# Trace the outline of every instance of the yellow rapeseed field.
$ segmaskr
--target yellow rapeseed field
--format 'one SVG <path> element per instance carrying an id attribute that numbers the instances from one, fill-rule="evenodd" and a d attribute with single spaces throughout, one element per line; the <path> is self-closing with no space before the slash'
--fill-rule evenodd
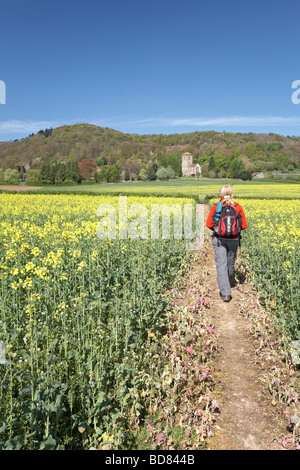
<path id="1" fill-rule="evenodd" d="M 121 441 L 132 412 L 139 413 L 141 394 L 145 388 L 143 380 L 137 376 L 142 365 L 144 342 L 165 331 L 167 320 L 165 292 L 181 270 L 185 268 L 189 256 L 183 239 L 125 239 L 99 238 L 97 231 L 99 223 L 98 207 L 104 204 L 111 209 L 115 207 L 117 224 L 119 197 L 75 195 L 0 194 L 1 215 L 0 266 L 1 313 L 0 324 L 1 352 L 5 346 L 5 358 L 1 357 L 0 376 L 0 444 L 4 449 L 52 449 L 62 447 L 87 449 L 104 440 L 108 432 L 117 447 Z M 176 204 L 193 204 L 193 200 L 186 198 L 152 198 L 128 197 L 128 209 L 136 203 L 141 211 L 150 210 L 152 204 L 165 204 L 167 208 Z M 134 218 L 130 213 L 127 221 L 132 222 Z"/>
<path id="2" fill-rule="evenodd" d="M 242 234 L 242 249 L 253 272 L 258 286 L 266 295 L 278 324 L 286 333 L 296 339 L 300 339 L 300 258 L 299 254 L 300 248 L 300 200 L 263 200 L 237 199 L 244 209 L 248 223 L 248 227 Z"/>

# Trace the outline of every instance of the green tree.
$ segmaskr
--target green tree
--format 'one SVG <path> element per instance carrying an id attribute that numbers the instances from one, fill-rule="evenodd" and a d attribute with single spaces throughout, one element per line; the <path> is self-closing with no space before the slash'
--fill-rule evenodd
<path id="1" fill-rule="evenodd" d="M 248 180 L 252 180 L 252 174 L 250 170 L 240 170 L 235 174 L 235 178 L 241 179 L 245 181 Z"/>
<path id="2" fill-rule="evenodd" d="M 66 179 L 70 179 L 77 183 L 77 184 L 81 184 L 82 180 L 82 176 L 80 175 L 79 170 L 78 162 L 74 160 L 70 161 L 68 161 L 66 165 Z"/>
<path id="3" fill-rule="evenodd" d="M 230 164 L 228 171 L 228 173 L 229 177 L 233 178 L 237 178 L 239 176 L 237 176 L 240 171 L 245 169 L 245 167 L 244 163 L 241 159 L 237 158 L 234 158 Z"/>
<path id="4" fill-rule="evenodd" d="M 54 164 L 52 164 L 50 165 L 49 176 L 49 183 L 51 184 L 55 184 L 56 180 L 56 169 Z"/>
<path id="5" fill-rule="evenodd" d="M 167 162 L 168 160 L 168 166 L 170 166 L 174 171 L 175 173 L 179 178 L 182 174 L 182 169 L 181 156 L 178 154 L 169 154 L 168 157 Z"/>
<path id="6" fill-rule="evenodd" d="M 147 179 L 150 180 L 156 180 L 156 169 L 154 165 L 153 165 L 147 168 Z"/>
<path id="7" fill-rule="evenodd" d="M 97 182 L 101 183 L 102 182 L 108 182 L 109 180 L 109 168 L 111 168 L 107 165 L 104 165 L 97 174 Z"/>
<path id="8" fill-rule="evenodd" d="M 9 168 L 5 171 L 4 176 L 4 178 L 5 182 L 10 183 L 16 183 L 19 181 L 20 177 L 19 171 L 15 169 L 11 169 Z"/>
<path id="9" fill-rule="evenodd" d="M 66 167 L 65 163 L 60 163 L 58 166 L 56 174 L 56 177 L 57 181 L 62 182 L 64 182 L 66 178 L 67 174 Z"/>
<path id="10" fill-rule="evenodd" d="M 214 158 L 214 168 L 217 174 L 222 170 L 222 169 L 226 171 L 228 170 L 232 159 L 234 159 L 230 156 L 227 156 L 222 153 L 216 153 L 213 158 Z"/>
<path id="11" fill-rule="evenodd" d="M 176 177 L 176 174 L 174 170 L 171 166 L 168 166 L 166 170 L 167 170 L 168 178 L 168 179 L 172 179 Z"/>
<path id="12" fill-rule="evenodd" d="M 208 177 L 208 163 L 206 163 L 201 166 L 202 174 L 203 177 Z"/>
<path id="13" fill-rule="evenodd" d="M 103 166 L 100 171 L 97 175 L 97 182 L 119 182 L 121 178 L 121 174 L 122 170 L 116 163 L 116 165 L 110 166 Z"/>
<path id="14" fill-rule="evenodd" d="M 109 168 L 109 182 L 119 182 L 121 178 L 121 175 L 122 169 L 116 164 Z"/>
<path id="15" fill-rule="evenodd" d="M 156 175 L 157 179 L 160 180 L 165 180 L 169 179 L 169 174 L 166 168 L 165 167 L 161 167 L 157 170 Z"/>
<path id="16" fill-rule="evenodd" d="M 244 155 L 246 155 L 249 159 L 253 159 L 256 157 L 257 153 L 258 150 L 256 145 L 252 142 L 246 144 L 243 150 Z"/>
<path id="17" fill-rule="evenodd" d="M 107 158 L 104 156 L 100 156 L 96 158 L 95 162 L 98 166 L 102 166 L 107 165 Z"/>
<path id="18" fill-rule="evenodd" d="M 146 181 L 148 177 L 147 172 L 148 171 L 144 168 L 143 167 L 140 171 L 139 176 L 142 181 Z"/>
<path id="19" fill-rule="evenodd" d="M 44 182 L 48 182 L 50 178 L 49 179 L 50 171 L 50 164 L 48 163 L 44 163 L 41 168 L 39 175 L 39 181 Z"/>
<path id="20" fill-rule="evenodd" d="M 215 162 L 214 155 L 211 155 L 210 159 L 209 157 L 208 167 L 208 171 L 216 170 L 215 169 Z"/>
<path id="21" fill-rule="evenodd" d="M 165 154 L 159 154 L 157 157 L 158 168 L 159 167 L 165 167 L 166 169 L 167 165 L 167 158 Z"/>

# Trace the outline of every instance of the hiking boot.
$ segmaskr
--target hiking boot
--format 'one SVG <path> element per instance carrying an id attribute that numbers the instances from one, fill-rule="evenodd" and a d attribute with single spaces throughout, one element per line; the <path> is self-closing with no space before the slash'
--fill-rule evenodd
<path id="1" fill-rule="evenodd" d="M 231 295 L 224 295 L 226 296 L 222 296 L 222 300 L 225 302 L 231 302 L 229 301 L 233 298 L 232 297 Z"/>
<path id="2" fill-rule="evenodd" d="M 230 275 L 229 274 L 229 278 L 230 286 L 233 287 L 236 285 L 235 276 L 234 274 Z"/>

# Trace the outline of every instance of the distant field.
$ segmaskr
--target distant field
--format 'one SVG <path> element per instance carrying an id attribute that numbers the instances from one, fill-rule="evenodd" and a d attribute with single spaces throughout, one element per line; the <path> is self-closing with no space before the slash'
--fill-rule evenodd
<path id="1" fill-rule="evenodd" d="M 196 195 L 202 198 L 209 196 L 217 196 L 222 185 L 227 183 L 233 185 L 234 196 L 241 197 L 294 198 L 300 198 L 300 184 L 295 183 L 258 181 L 256 180 L 246 181 L 222 179 L 218 180 L 214 179 L 201 179 L 197 180 L 190 178 L 181 178 L 177 180 L 163 181 L 132 182 L 130 183 L 104 183 L 100 184 L 65 186 L 51 186 L 45 187 L 40 191 L 59 192 L 78 192 L 106 194 L 116 194 L 120 193 L 127 194 L 164 195 L 168 196 L 173 195 Z"/>

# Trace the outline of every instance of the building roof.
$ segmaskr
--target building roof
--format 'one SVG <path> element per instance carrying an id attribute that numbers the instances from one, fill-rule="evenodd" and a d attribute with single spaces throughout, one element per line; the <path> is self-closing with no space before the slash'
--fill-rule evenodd
<path id="1" fill-rule="evenodd" d="M 188 152 L 186 152 L 182 155 L 192 155 Z"/>

